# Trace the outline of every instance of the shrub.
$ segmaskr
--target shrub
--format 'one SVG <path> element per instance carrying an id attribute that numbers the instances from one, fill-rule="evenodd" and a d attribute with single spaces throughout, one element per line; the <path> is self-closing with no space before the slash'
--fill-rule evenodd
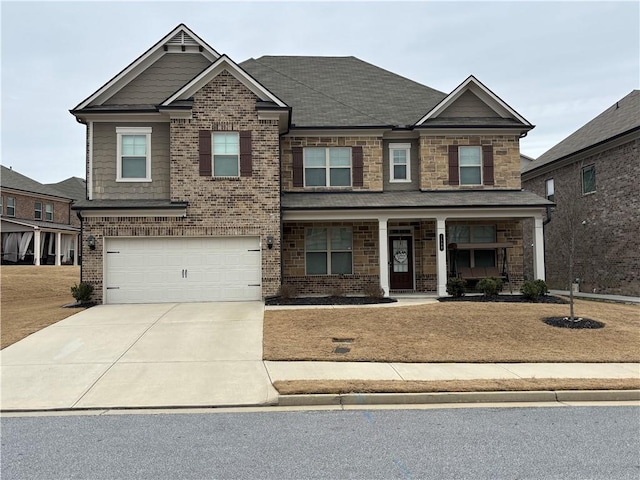
<path id="1" fill-rule="evenodd" d="M 492 277 L 488 277 L 482 279 L 478 281 L 477 285 L 477 289 L 481 291 L 484 296 L 496 296 L 502 289 L 502 280 Z"/>
<path id="2" fill-rule="evenodd" d="M 465 295 L 466 289 L 466 282 L 463 278 L 453 277 L 448 280 L 446 287 L 446 290 L 448 294 L 454 297 L 461 297 Z"/>
<path id="3" fill-rule="evenodd" d="M 297 296 L 297 289 L 294 285 L 290 284 L 282 284 L 279 288 L 278 293 L 278 297 L 279 297 L 284 300 L 287 300 Z"/>
<path id="4" fill-rule="evenodd" d="M 373 283 L 369 283 L 364 286 L 363 290 L 366 297 L 373 299 L 380 299 L 384 297 L 384 291 L 379 284 Z"/>
<path id="5" fill-rule="evenodd" d="M 540 296 L 545 295 L 548 291 L 547 283 L 542 280 L 537 280 L 535 281 L 525 281 L 521 288 L 521 292 L 526 299 L 534 301 L 537 301 Z"/>
<path id="6" fill-rule="evenodd" d="M 94 289 L 93 285 L 85 282 L 81 282 L 80 284 L 77 284 L 71 287 L 71 293 L 74 299 L 79 303 L 88 303 L 91 299 Z"/>

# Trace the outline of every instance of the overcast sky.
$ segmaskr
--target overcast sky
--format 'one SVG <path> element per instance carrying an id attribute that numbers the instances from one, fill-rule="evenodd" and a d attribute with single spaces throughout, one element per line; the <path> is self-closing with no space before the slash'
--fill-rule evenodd
<path id="1" fill-rule="evenodd" d="M 178 25 L 183 22 L 211 46 L 237 62 L 266 55 L 302 55 L 353 56 L 449 94 L 471 73 L 537 127 L 521 142 L 521 152 L 535 158 L 640 85 L 640 7 L 637 1 L 619 2 L 373 2 L 11 2 L 1 1 L 2 58 L 2 164 L 43 183 L 57 182 L 72 176 L 84 177 L 85 151 L 85 128 L 68 112 Z"/>

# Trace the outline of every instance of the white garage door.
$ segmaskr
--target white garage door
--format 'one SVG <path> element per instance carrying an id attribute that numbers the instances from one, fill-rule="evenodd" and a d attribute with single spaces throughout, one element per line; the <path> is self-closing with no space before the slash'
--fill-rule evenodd
<path id="1" fill-rule="evenodd" d="M 260 300 L 262 295 L 261 284 L 261 255 L 258 237 L 190 238 L 139 237 L 135 238 L 107 238 L 105 244 L 105 304 L 132 303 L 195 302 Z"/>

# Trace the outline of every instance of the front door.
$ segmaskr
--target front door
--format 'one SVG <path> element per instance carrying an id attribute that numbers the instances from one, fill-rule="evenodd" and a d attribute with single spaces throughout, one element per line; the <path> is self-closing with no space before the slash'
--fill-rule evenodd
<path id="1" fill-rule="evenodd" d="M 412 236 L 403 235 L 401 236 L 390 236 L 389 238 L 391 267 L 390 265 L 390 290 L 413 290 L 413 265 L 412 242 Z"/>

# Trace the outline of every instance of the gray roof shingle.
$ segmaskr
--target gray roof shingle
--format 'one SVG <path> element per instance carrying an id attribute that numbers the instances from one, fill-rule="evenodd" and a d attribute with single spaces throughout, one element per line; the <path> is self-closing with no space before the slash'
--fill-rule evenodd
<path id="1" fill-rule="evenodd" d="M 47 184 L 45 185 L 60 192 L 64 196 L 76 200 L 80 200 L 86 198 L 86 182 L 84 179 L 77 177 L 72 177 L 57 183 Z"/>
<path id="2" fill-rule="evenodd" d="M 523 170 L 523 174 L 530 171 L 620 135 L 640 127 L 640 90 L 634 90 L 606 110 L 540 156 Z"/>
<path id="3" fill-rule="evenodd" d="M 298 127 L 324 127 L 401 126 L 412 125 L 444 98 L 446 94 L 365 62 L 354 57 L 338 57 L 265 56 L 241 62 L 240 66 L 278 97 L 292 107 L 292 124 Z"/>
<path id="4" fill-rule="evenodd" d="M 428 209 L 451 208 L 522 207 L 542 207 L 554 205 L 553 203 L 530 192 L 508 190 L 488 190 L 484 191 L 448 191 L 364 192 L 349 192 L 285 193 L 282 198 L 282 210 L 309 210 L 362 209 L 423 208 Z"/>
<path id="5" fill-rule="evenodd" d="M 73 198 L 67 196 L 49 185 L 42 184 L 11 169 L 1 165 L 1 170 L 0 183 L 1 187 L 27 192 L 63 198 L 69 199 Z"/>

